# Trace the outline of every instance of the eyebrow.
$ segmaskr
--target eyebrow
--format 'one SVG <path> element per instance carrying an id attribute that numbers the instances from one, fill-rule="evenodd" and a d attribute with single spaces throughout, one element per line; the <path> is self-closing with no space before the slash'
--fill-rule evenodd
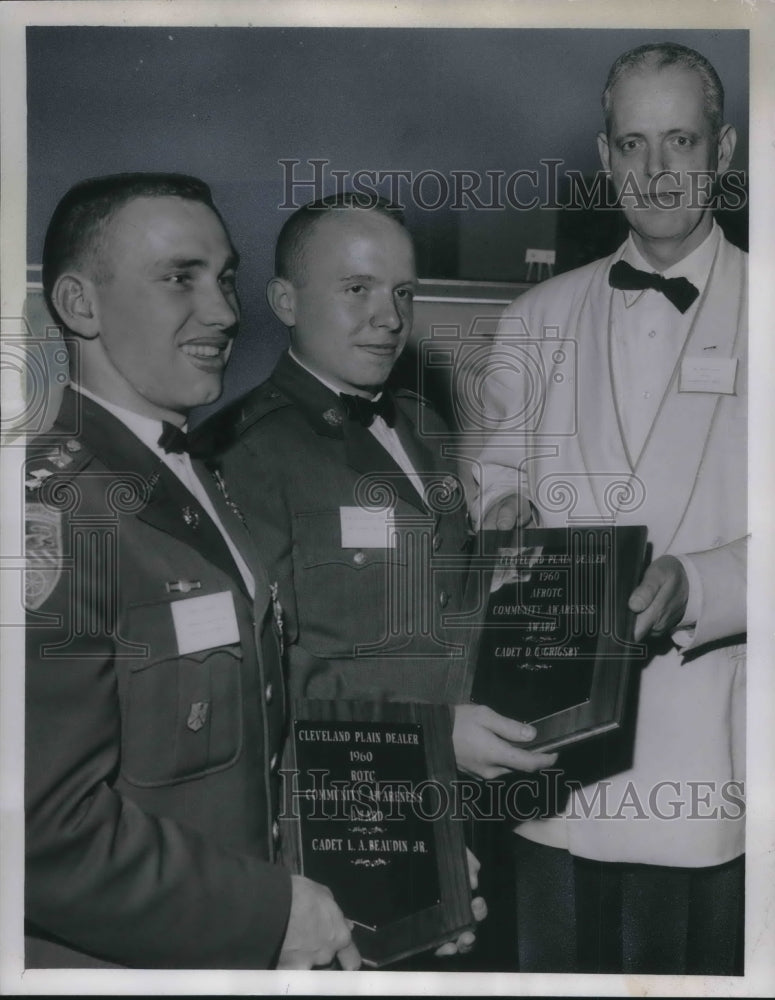
<path id="1" fill-rule="evenodd" d="M 667 137 L 677 134 L 685 134 L 694 136 L 698 136 L 703 133 L 694 128 L 682 127 L 678 127 L 668 129 L 657 134 L 661 137 Z M 635 130 L 630 131 L 616 132 L 612 133 L 615 140 L 619 140 L 629 138 L 646 138 L 646 133 Z"/>
<path id="2" fill-rule="evenodd" d="M 343 284 L 350 281 L 373 282 L 377 280 L 374 275 L 368 274 L 350 274 L 339 279 Z M 417 279 L 413 278 L 408 278 L 396 283 L 395 287 L 398 287 L 408 285 L 413 288 L 417 288 Z"/>
<path id="3" fill-rule="evenodd" d="M 353 274 L 342 276 L 339 281 L 345 282 L 357 280 L 360 281 L 374 281 L 375 279 L 373 275 L 365 273 L 361 274 Z"/>
<path id="4" fill-rule="evenodd" d="M 158 260 L 155 265 L 160 269 L 172 268 L 175 269 L 191 269 L 207 267 L 209 262 L 201 258 L 172 257 Z M 239 255 L 236 251 L 232 251 L 225 261 L 222 270 L 235 269 L 239 266 Z"/>

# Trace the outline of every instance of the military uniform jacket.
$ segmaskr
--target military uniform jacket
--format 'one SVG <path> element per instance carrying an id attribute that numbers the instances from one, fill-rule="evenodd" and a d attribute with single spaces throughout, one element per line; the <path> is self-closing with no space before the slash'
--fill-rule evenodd
<path id="1" fill-rule="evenodd" d="M 345 419 L 340 398 L 285 354 L 270 379 L 217 417 L 220 422 L 235 423 L 239 439 L 224 456 L 224 473 L 250 527 L 260 527 L 261 554 L 283 591 L 292 692 L 298 696 L 325 698 L 383 698 L 455 703 L 463 699 L 468 681 L 467 660 L 469 620 L 463 605 L 471 535 L 463 492 L 451 462 L 442 456 L 441 440 L 448 432 L 438 416 L 413 393 L 396 392 L 398 435 L 425 487 L 425 500 L 369 430 Z M 358 515 L 368 511 L 358 531 Z"/>
<path id="2" fill-rule="evenodd" d="M 269 582 L 242 527 L 203 466 L 194 463 L 223 522 L 255 576 L 256 598 L 251 600 L 220 532 L 179 479 L 119 421 L 93 401 L 68 390 L 42 457 L 33 453 L 27 462 L 27 581 L 26 914 L 28 926 L 27 966 L 114 964 L 136 967 L 266 967 L 278 956 L 290 908 L 290 874 L 273 863 L 274 770 L 282 736 L 284 709 L 278 630 Z"/>

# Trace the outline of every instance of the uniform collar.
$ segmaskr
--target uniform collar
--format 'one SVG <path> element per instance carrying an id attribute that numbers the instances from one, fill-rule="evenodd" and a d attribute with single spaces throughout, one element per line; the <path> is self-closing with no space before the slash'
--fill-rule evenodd
<path id="1" fill-rule="evenodd" d="M 165 453 L 158 443 L 163 430 L 162 421 L 155 418 L 145 416 L 110 402 L 78 383 L 71 382 L 71 388 L 85 397 L 96 403 L 113 415 L 147 447 L 159 457 L 165 459 Z M 183 424 L 181 430 L 185 431 L 187 425 Z"/>
<path id="2" fill-rule="evenodd" d="M 346 418 L 343 405 L 339 397 L 338 390 L 326 383 L 303 365 L 287 351 L 281 357 L 270 379 L 271 383 L 301 411 L 317 433 L 328 437 L 343 438 L 342 427 Z"/>
<path id="3" fill-rule="evenodd" d="M 295 355 L 292 348 L 289 348 L 288 355 L 290 359 L 324 386 L 338 398 L 341 392 L 346 391 L 340 389 L 321 375 L 313 371 L 302 361 Z M 364 397 L 375 403 L 382 397 L 382 389 L 378 393 L 372 396 Z"/>

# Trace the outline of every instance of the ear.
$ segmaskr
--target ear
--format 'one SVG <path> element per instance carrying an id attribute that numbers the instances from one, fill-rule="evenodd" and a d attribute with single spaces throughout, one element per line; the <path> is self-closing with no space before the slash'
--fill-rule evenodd
<path id="1" fill-rule="evenodd" d="M 721 127 L 718 140 L 717 149 L 717 173 L 722 173 L 728 169 L 732 160 L 737 140 L 737 135 L 736 130 L 731 124 L 727 124 Z"/>
<path id="2" fill-rule="evenodd" d="M 604 170 L 610 173 L 610 150 L 607 133 L 600 131 L 597 136 L 597 143 L 599 156 Z"/>
<path id="3" fill-rule="evenodd" d="M 65 273 L 58 278 L 52 291 L 52 300 L 58 314 L 69 329 L 76 334 L 90 340 L 96 338 L 99 333 L 94 286 L 92 281 L 76 273 Z"/>
<path id="4" fill-rule="evenodd" d="M 268 303 L 279 320 L 287 327 L 295 327 L 295 292 L 293 284 L 287 279 L 274 277 L 267 283 L 266 295 Z"/>

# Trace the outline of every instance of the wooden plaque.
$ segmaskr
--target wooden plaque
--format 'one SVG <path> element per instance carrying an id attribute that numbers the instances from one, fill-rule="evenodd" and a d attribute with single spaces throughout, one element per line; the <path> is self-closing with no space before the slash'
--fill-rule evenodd
<path id="1" fill-rule="evenodd" d="M 633 639 L 634 614 L 628 610 L 628 598 L 643 575 L 647 532 L 644 526 L 608 526 L 600 527 L 530 528 L 519 531 L 517 547 L 502 547 L 503 533 L 484 531 L 476 576 L 480 587 L 481 624 L 476 641 L 476 664 L 471 699 L 536 727 L 538 734 L 529 749 L 554 750 L 620 726 L 631 663 L 645 652 Z"/>
<path id="2" fill-rule="evenodd" d="M 298 700 L 292 706 L 291 727 L 283 772 L 282 854 L 289 868 L 329 887 L 346 917 L 354 922 L 353 936 L 366 965 L 381 967 L 452 940 L 473 923 L 462 817 L 455 818 L 452 782 L 456 775 L 449 706 L 388 702 Z"/>

